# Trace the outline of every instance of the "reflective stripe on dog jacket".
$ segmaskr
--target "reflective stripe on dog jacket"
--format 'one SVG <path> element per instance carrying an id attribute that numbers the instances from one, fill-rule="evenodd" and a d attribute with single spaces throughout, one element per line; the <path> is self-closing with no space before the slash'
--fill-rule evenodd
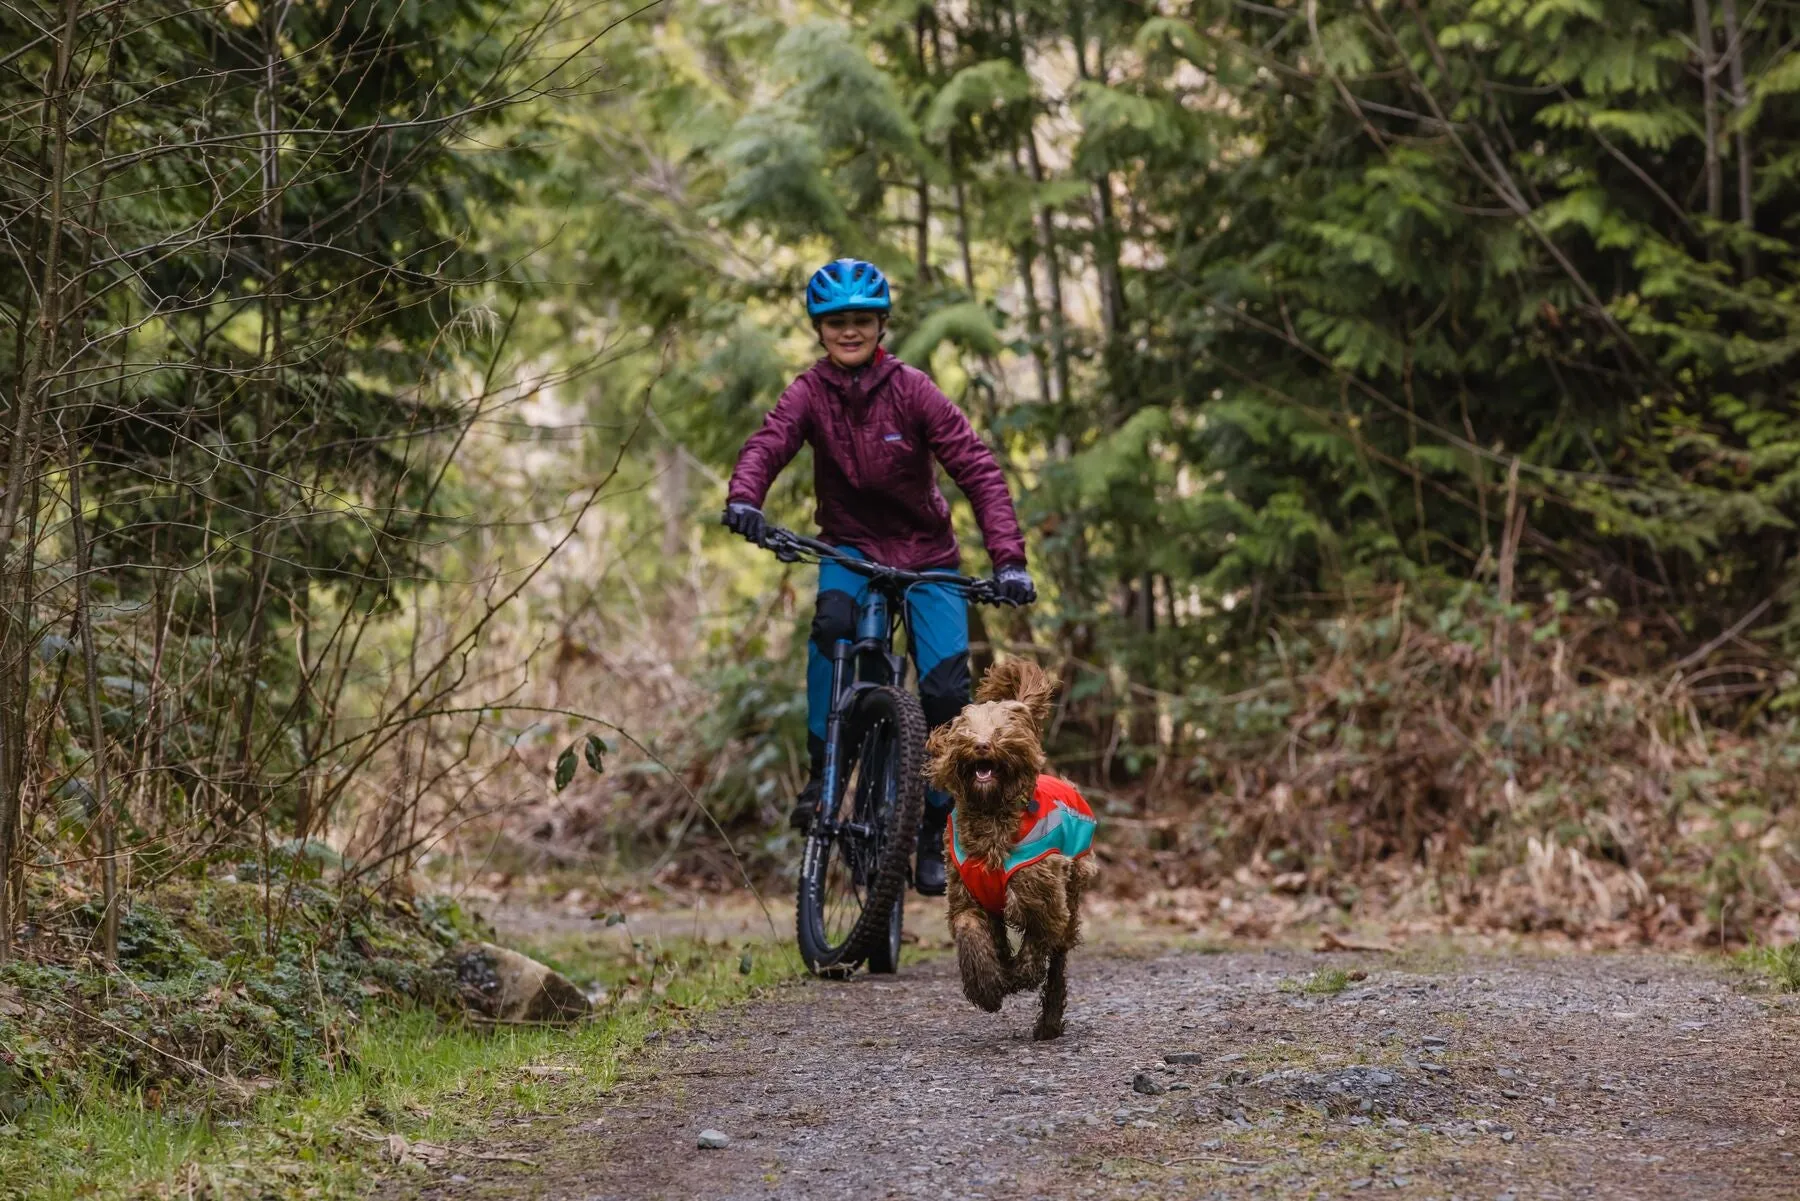
<path id="1" fill-rule="evenodd" d="M 1012 850 L 1000 868 L 994 868 L 984 859 L 966 857 L 957 832 L 954 812 L 950 820 L 950 847 L 952 860 L 970 894 L 988 913 L 1003 915 L 1007 884 L 1016 871 L 1056 853 L 1075 859 L 1090 852 L 1097 822 L 1092 810 L 1073 784 L 1048 774 L 1037 777 L 1032 803 L 1021 817 L 1018 834 Z"/>

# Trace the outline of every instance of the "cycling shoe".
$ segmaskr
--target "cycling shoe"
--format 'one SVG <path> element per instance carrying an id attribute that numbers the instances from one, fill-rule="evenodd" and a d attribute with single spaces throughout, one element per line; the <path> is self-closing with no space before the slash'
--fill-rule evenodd
<path id="1" fill-rule="evenodd" d="M 821 789 L 820 782 L 810 780 L 798 797 L 789 815 L 789 826 L 803 832 L 808 830 L 816 813 Z"/>
<path id="2" fill-rule="evenodd" d="M 945 894 L 947 884 L 944 838 L 948 812 L 928 807 L 921 824 L 915 859 L 914 886 L 921 895 L 937 896 Z"/>

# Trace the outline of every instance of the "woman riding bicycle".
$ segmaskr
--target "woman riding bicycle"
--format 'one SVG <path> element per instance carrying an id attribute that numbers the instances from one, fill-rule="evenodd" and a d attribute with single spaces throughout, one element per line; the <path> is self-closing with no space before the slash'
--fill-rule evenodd
<path id="1" fill-rule="evenodd" d="M 760 509 L 776 477 L 806 442 L 814 449 L 814 482 L 820 538 L 854 555 L 908 571 L 956 567 L 961 557 L 948 506 L 938 486 L 932 460 L 942 464 L 972 504 L 995 572 L 995 592 L 1006 602 L 1026 605 L 1036 599 L 1018 521 L 1003 473 L 964 415 L 923 372 L 900 361 L 881 346 L 891 305 L 889 284 L 878 267 L 856 259 L 840 259 L 815 271 L 806 289 L 806 308 L 826 355 L 791 383 L 742 450 L 730 482 L 723 524 L 752 542 L 760 542 L 768 525 Z M 966 599 L 946 585 L 924 585 L 908 593 L 913 656 L 923 713 L 932 728 L 954 719 L 970 699 Z M 796 828 L 806 829 L 818 804 L 832 676 L 829 651 L 838 640 L 852 638 L 858 601 L 869 584 L 852 569 L 824 562 L 807 657 L 810 777 L 789 819 Z M 914 882 L 920 892 L 936 896 L 945 890 L 944 833 L 951 800 L 932 791 L 919 830 Z"/>

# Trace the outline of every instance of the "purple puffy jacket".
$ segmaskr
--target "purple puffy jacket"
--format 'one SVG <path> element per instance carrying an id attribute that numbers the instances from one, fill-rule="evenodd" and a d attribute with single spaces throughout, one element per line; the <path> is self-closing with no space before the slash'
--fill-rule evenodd
<path id="1" fill-rule="evenodd" d="M 805 442 L 813 446 L 817 521 L 822 539 L 858 549 L 876 562 L 911 570 L 954 567 L 960 558 L 948 505 L 937 484 L 932 458 L 941 462 L 972 504 L 995 569 L 1026 562 L 1024 541 L 1005 479 L 991 451 L 976 435 L 966 417 L 923 372 L 878 349 L 877 357 L 855 377 L 825 357 L 792 383 L 743 448 L 729 485 L 728 500 L 761 507 L 774 480 Z"/>

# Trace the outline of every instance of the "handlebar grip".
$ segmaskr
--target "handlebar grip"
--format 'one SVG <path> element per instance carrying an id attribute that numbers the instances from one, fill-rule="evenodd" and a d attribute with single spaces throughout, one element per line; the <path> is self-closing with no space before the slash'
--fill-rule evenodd
<path id="1" fill-rule="evenodd" d="M 971 584 L 967 589 L 969 598 L 977 603 L 999 606 L 1005 606 L 1010 603 L 999 595 L 990 581 L 980 580 Z"/>

